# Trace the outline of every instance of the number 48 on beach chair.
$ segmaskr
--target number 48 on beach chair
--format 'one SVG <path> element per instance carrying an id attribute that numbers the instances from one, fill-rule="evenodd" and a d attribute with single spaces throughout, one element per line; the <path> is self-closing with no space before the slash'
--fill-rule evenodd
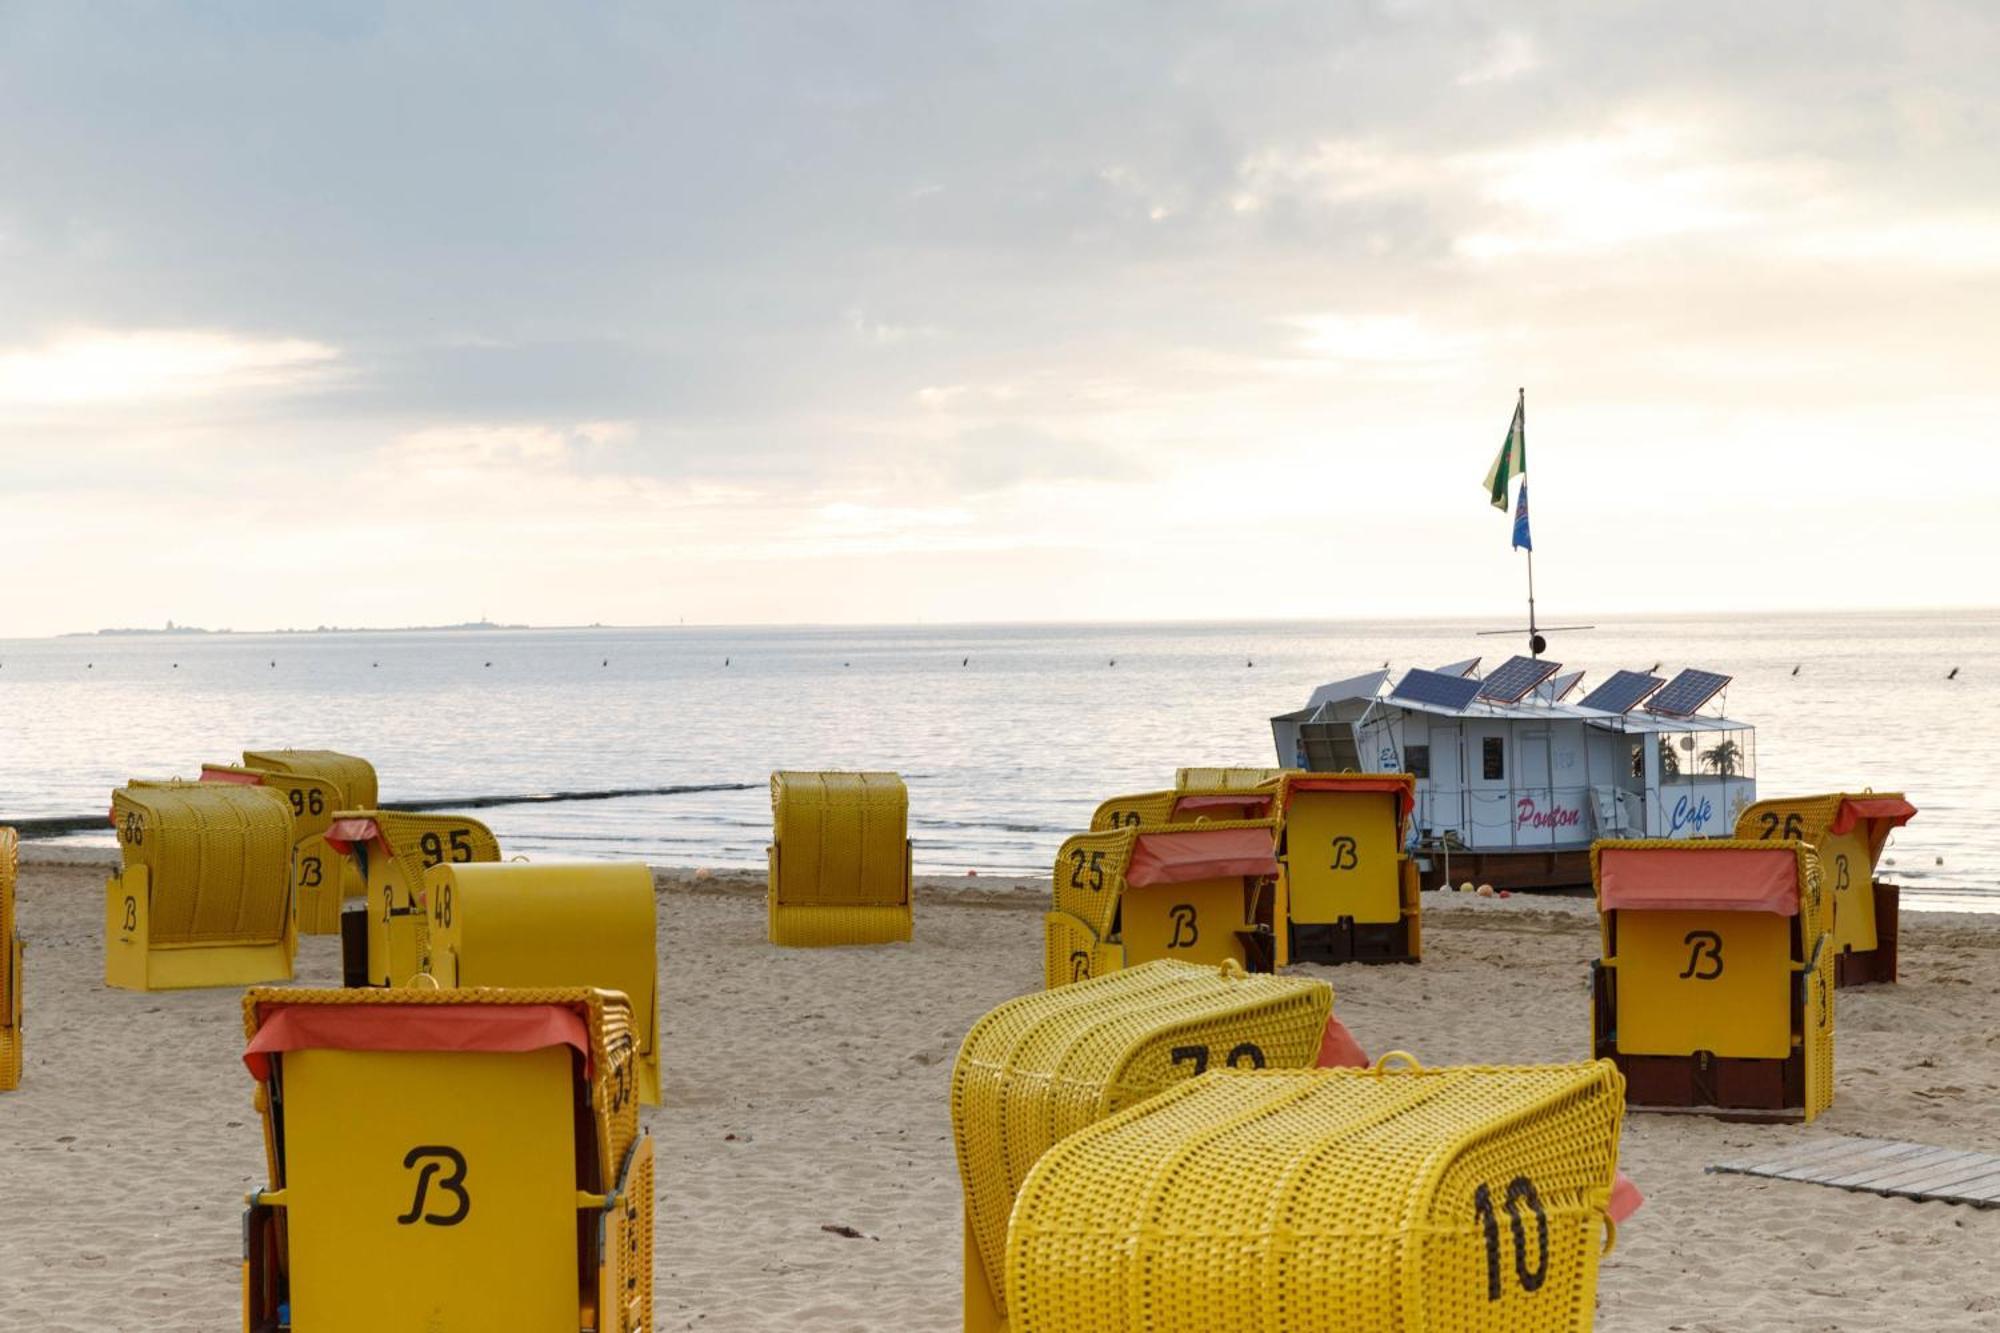
<path id="1" fill-rule="evenodd" d="M 910 940 L 912 931 L 911 846 L 907 836 L 907 790 L 894 772 L 779 772 L 772 773 L 773 842 L 768 849 L 768 936 L 772 944 L 798 947 L 878 944 Z"/>
<path id="2" fill-rule="evenodd" d="M 18 1088 L 23 1062 L 22 1018 L 22 977 L 23 945 L 15 926 L 15 899 L 18 871 L 18 839 L 13 828 L 0 827 L 0 1092 Z"/>
<path id="3" fill-rule="evenodd" d="M 1602 957 L 1593 964 L 1593 1025 L 1595 1054 L 1615 1061 L 1628 1080 L 1634 1109 L 1692 1109 L 1744 1119 L 1811 1120 L 1831 1103 L 1833 1087 L 1832 907 L 1814 850 L 1802 841 L 1601 841 L 1592 847 L 1592 869 L 1601 921 Z"/>
<path id="4" fill-rule="evenodd" d="M 587 989 L 299 990 L 258 988 L 245 995 L 248 1065 L 263 1122 L 270 1185 L 249 1197 L 243 1272 L 245 1333 L 428 1333 L 432 1330 L 507 1330 L 511 1333 L 638 1333 L 652 1328 L 654 1173 L 651 1140 L 639 1130 L 629 1006 L 622 995 Z"/>
<path id="5" fill-rule="evenodd" d="M 344 980 L 348 986 L 396 986 L 431 971 L 431 944 L 424 890 L 426 874 L 434 866 L 499 861 L 498 841 L 483 822 L 461 815 L 364 810 L 339 812 L 329 827 L 325 841 L 332 850 L 353 860 L 367 887 L 363 904 L 344 911 L 341 923 Z"/>
<path id="6" fill-rule="evenodd" d="M 1896 982 L 1899 905 L 1899 886 L 1875 881 L 1874 872 L 1891 831 L 1913 819 L 1917 810 L 1899 793 L 1857 793 L 1841 793 L 1760 801 L 1743 810 L 1735 832 L 1737 838 L 1761 840 L 1799 838 L 1815 846 L 1822 874 L 1829 881 L 1834 919 L 1834 986 Z"/>

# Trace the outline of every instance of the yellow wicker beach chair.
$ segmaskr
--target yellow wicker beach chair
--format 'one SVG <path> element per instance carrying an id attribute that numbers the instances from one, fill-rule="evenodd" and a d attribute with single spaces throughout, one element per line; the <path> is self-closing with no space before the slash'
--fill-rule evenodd
<path id="1" fill-rule="evenodd" d="M 638 1094 L 643 1104 L 658 1104 L 660 1097 L 657 1002 L 656 919 L 652 872 L 644 863 L 504 863 L 436 865 L 425 876 L 432 974 L 443 987 L 540 987 L 586 985 L 625 994 L 631 1006 Z"/>
<path id="2" fill-rule="evenodd" d="M 243 763 L 246 767 L 324 779 L 334 785 L 341 794 L 340 810 L 366 810 L 375 808 L 379 800 L 377 775 L 371 763 L 365 759 L 333 751 L 321 750 L 268 749 L 244 751 Z"/>
<path id="3" fill-rule="evenodd" d="M 1037 1162 L 1022 1185 L 1007 1231 L 1004 1293 L 1013 1333 L 1276 1333 L 1280 1330 L 1421 1330 L 1425 1333 L 1577 1333 L 1592 1326 L 1599 1259 L 1614 1231 L 1608 1217 L 1619 1139 L 1623 1081 L 1608 1062 L 1520 1068 L 1416 1068 L 1407 1056 L 1390 1055 L 1374 1069 L 1211 1071 L 1061 1139 Z"/>
<path id="4" fill-rule="evenodd" d="M 1273 783 L 1289 770 L 1277 768 L 1227 767 L 1184 767 L 1176 770 L 1176 790 L 1207 790 L 1211 789 L 1240 790 L 1257 788 Z"/>
<path id="5" fill-rule="evenodd" d="M 426 873 L 434 866 L 498 861 L 501 853 L 496 838 L 482 822 L 463 815 L 362 810 L 338 812 L 325 836 L 329 849 L 352 860 L 367 887 L 363 906 L 343 913 L 342 948 L 345 979 L 350 986 L 399 986 L 431 971 L 431 943 L 424 889 Z"/>
<path id="6" fill-rule="evenodd" d="M 18 839 L 13 828 L 0 826 L 0 1092 L 18 1088 L 23 1064 L 23 991 L 22 987 L 23 943 L 16 930 L 15 901 L 18 873 Z"/>
<path id="7" fill-rule="evenodd" d="M 1271 788 L 1250 789 L 1217 787 L 1141 793 L 1113 797 L 1099 804 L 1088 827 L 1095 833 L 1131 826 L 1187 824 L 1225 820 L 1250 820 L 1271 818 L 1276 794 Z"/>
<path id="8" fill-rule="evenodd" d="M 1064 1136 L 1212 1067 L 1300 1068 L 1312 1065 L 1320 1051 L 1334 998 L 1330 986 L 1307 979 L 1249 975 L 1232 966 L 1217 968 L 1156 961 L 1077 985 L 1026 995 L 999 1006 L 973 1026 L 959 1052 L 952 1079 L 952 1124 L 965 1203 L 965 1328 L 968 1333 L 995 1333 L 1006 1328 L 1003 1274 L 1007 1223 L 1021 1181 L 1042 1154 Z"/>
<path id="9" fill-rule="evenodd" d="M 296 944 L 296 923 L 291 903 L 293 823 L 287 802 L 272 789 L 218 783 L 133 781 L 113 792 L 111 816 L 121 845 L 123 868 L 107 881 L 105 907 L 105 975 L 108 986 L 135 990 L 230 986 L 291 978 Z"/>
<path id="10" fill-rule="evenodd" d="M 1744 810 L 1735 829 L 1736 838 L 1761 840 L 1799 838 L 1815 846 L 1823 875 L 1830 881 L 1834 918 L 1834 986 L 1896 982 L 1900 887 L 1875 880 L 1875 871 L 1891 830 L 1908 822 L 1918 811 L 1899 793 L 1839 793 L 1759 801 Z"/>
<path id="11" fill-rule="evenodd" d="M 1592 964 L 1594 1054 L 1614 1060 L 1630 1082 L 1632 1104 L 1648 1109 L 1696 1109 L 1747 1119 L 1811 1120 L 1829 1105 L 1833 1095 L 1833 910 L 1813 847 L 1802 841 L 1719 840 L 1599 842 L 1592 847 L 1592 870 L 1601 922 L 1602 957 Z"/>
<path id="12" fill-rule="evenodd" d="M 587 989 L 303 990 L 257 988 L 246 994 L 247 1064 L 258 1083 L 270 1184 L 249 1196 L 243 1272 L 245 1333 L 427 1333 L 431 1330 L 507 1330 L 511 1333 L 636 1333 L 653 1327 L 654 1149 L 638 1122 L 630 1012 L 623 995 Z"/>
<path id="13" fill-rule="evenodd" d="M 344 883 L 352 881 L 358 898 L 361 881 L 350 860 L 330 852 L 323 837 L 336 811 L 343 808 L 341 792 L 335 784 L 324 778 L 225 764 L 203 764 L 200 781 L 265 787 L 278 793 L 291 806 L 294 827 L 293 896 L 300 934 L 338 934 Z"/>
<path id="14" fill-rule="evenodd" d="M 772 773 L 773 841 L 768 850 L 768 932 L 771 943 L 783 946 L 865 945 L 909 940 L 912 932 L 911 847 L 907 837 L 907 791 L 896 773 L 782 772 Z"/>
<path id="15" fill-rule="evenodd" d="M 1421 956 L 1421 897 L 1417 868 L 1407 849 L 1408 818 L 1415 801 L 1416 778 L 1402 774 L 1345 774 L 1288 772 L 1276 782 L 1283 878 L 1279 962 L 1418 962 Z"/>
<path id="16" fill-rule="evenodd" d="M 1271 971 L 1276 872 L 1273 821 L 1221 820 L 1206 824 L 1124 828 L 1074 836 L 1063 843 L 1054 867 L 1052 911 L 1045 917 L 1045 985 L 1051 988 L 1156 958 L 1211 964 L 1231 959 L 1253 973 Z"/>

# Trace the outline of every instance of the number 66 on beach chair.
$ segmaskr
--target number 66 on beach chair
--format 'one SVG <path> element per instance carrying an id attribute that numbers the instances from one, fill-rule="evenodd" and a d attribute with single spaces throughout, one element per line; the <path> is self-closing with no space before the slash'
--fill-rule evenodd
<path id="1" fill-rule="evenodd" d="M 432 1330 L 506 1330 L 510 1333 L 635 1333 L 652 1328 L 654 1173 L 651 1139 L 639 1131 L 629 1007 L 622 995 L 589 989 L 307 990 L 257 988 L 245 995 L 246 1064 L 257 1081 L 270 1184 L 248 1198 L 243 1272 L 245 1333 L 426 1333 Z"/>
<path id="2" fill-rule="evenodd" d="M 1917 810 L 1899 793 L 1859 793 L 1840 793 L 1759 801 L 1746 808 L 1738 819 L 1735 837 L 1764 841 L 1797 837 L 1815 846 L 1822 874 L 1830 883 L 1834 922 L 1834 986 L 1896 982 L 1899 888 L 1874 881 L 1874 872 L 1890 833 L 1914 817 Z"/>
<path id="3" fill-rule="evenodd" d="M 107 881 L 105 904 L 105 980 L 113 988 L 144 990 L 243 985 L 292 977 L 297 927 L 291 905 L 293 822 L 287 804 L 272 791 L 230 784 L 133 781 L 113 792 L 111 818 L 121 846 L 122 868 Z"/>
<path id="4" fill-rule="evenodd" d="M 424 890 L 426 872 L 436 866 L 498 861 L 501 852 L 496 838 L 483 823 L 465 816 L 368 810 L 339 812 L 325 834 L 328 847 L 353 860 L 367 887 L 363 905 L 345 910 L 341 922 L 343 975 L 349 986 L 396 986 L 431 971 L 431 944 Z"/>
<path id="5" fill-rule="evenodd" d="M 912 938 L 911 845 L 907 837 L 907 790 L 896 773 L 778 771 L 772 774 L 773 841 L 768 850 L 768 938 L 773 945 L 797 947 L 882 944 Z"/>
<path id="6" fill-rule="evenodd" d="M 22 977 L 23 945 L 15 926 L 15 897 L 18 872 L 18 838 L 13 828 L 0 826 L 0 1092 L 18 1088 L 23 1062 L 22 1005 Z"/>
<path id="7" fill-rule="evenodd" d="M 1045 986 L 1052 988 L 1158 958 L 1213 964 L 1230 960 L 1255 973 L 1272 971 L 1273 906 L 1278 868 L 1273 845 L 1275 826 L 1271 821 L 1219 821 L 1195 825 L 1127 826 L 1116 831 L 1077 835 L 1064 842 L 1054 865 L 1053 910 L 1045 916 Z"/>
<path id="8" fill-rule="evenodd" d="M 1833 1097 L 1833 908 L 1814 849 L 1802 841 L 1601 841 L 1592 846 L 1592 869 L 1601 923 L 1602 957 L 1592 964 L 1594 1053 L 1614 1061 L 1627 1078 L 1634 1109 L 1694 1109 L 1746 1119 L 1812 1120 Z"/>

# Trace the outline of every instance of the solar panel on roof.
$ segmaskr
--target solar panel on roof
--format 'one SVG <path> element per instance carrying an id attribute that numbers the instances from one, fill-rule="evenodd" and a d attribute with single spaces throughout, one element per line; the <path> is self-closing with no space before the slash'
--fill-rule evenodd
<path id="1" fill-rule="evenodd" d="M 1682 671 L 1651 697 L 1647 705 L 1648 710 L 1654 713 L 1680 717 L 1692 716 L 1733 679 L 1727 675 L 1694 669 L 1687 669 Z"/>
<path id="2" fill-rule="evenodd" d="M 1665 683 L 1664 679 L 1642 671 L 1620 670 L 1615 672 L 1580 701 L 1580 706 L 1620 714 L 1628 712 Z"/>
<path id="3" fill-rule="evenodd" d="M 1517 703 L 1561 668 L 1561 664 L 1531 657 L 1513 656 L 1488 674 L 1477 691 L 1477 697 L 1500 703 Z"/>
<path id="4" fill-rule="evenodd" d="M 1536 693 L 1538 698 L 1553 702 L 1558 702 L 1575 689 L 1586 673 L 1580 670 L 1575 672 L 1559 675 L 1537 688 Z"/>
<path id="5" fill-rule="evenodd" d="M 1479 691 L 1479 682 L 1419 668 L 1411 668 L 1395 687 L 1391 697 L 1414 703 L 1425 704 L 1461 711 L 1473 701 Z"/>
<path id="6" fill-rule="evenodd" d="M 1467 677 L 1475 670 L 1482 659 L 1476 655 L 1475 657 L 1444 665 L 1436 669 L 1441 674 L 1460 677 Z"/>

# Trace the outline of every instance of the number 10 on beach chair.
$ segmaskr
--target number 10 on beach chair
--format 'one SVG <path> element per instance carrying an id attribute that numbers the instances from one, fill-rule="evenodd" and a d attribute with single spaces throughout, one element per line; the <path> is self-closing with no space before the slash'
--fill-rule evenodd
<path id="1" fill-rule="evenodd" d="M 23 944 L 15 928 L 15 900 L 18 872 L 18 839 L 13 828 L 0 826 L 0 1092 L 18 1088 L 23 1062 L 22 1020 L 23 1016 L 22 987 Z"/>
<path id="2" fill-rule="evenodd" d="M 1601 923 L 1602 957 L 1593 964 L 1593 1030 L 1596 1055 L 1613 1060 L 1626 1076 L 1634 1109 L 1691 1109 L 1743 1119 L 1811 1120 L 1831 1103 L 1833 1087 L 1832 907 L 1813 848 L 1801 841 L 1760 842 L 1719 840 L 1600 842 L 1592 847 L 1592 869 Z"/>
<path id="3" fill-rule="evenodd" d="M 907 790 L 896 773 L 779 771 L 772 774 L 773 841 L 768 850 L 768 938 L 774 945 L 799 947 L 878 944 L 909 940 L 912 932 L 911 846 L 907 837 Z"/>
<path id="4" fill-rule="evenodd" d="M 299 990 L 259 988 L 246 994 L 246 1064 L 257 1081 L 270 1183 L 249 1197 L 243 1271 L 245 1333 L 428 1333 L 457 1330 L 517 1333 L 634 1333 L 652 1328 L 653 1160 L 651 1140 L 639 1131 L 630 1011 L 622 995 L 587 989 Z"/>

